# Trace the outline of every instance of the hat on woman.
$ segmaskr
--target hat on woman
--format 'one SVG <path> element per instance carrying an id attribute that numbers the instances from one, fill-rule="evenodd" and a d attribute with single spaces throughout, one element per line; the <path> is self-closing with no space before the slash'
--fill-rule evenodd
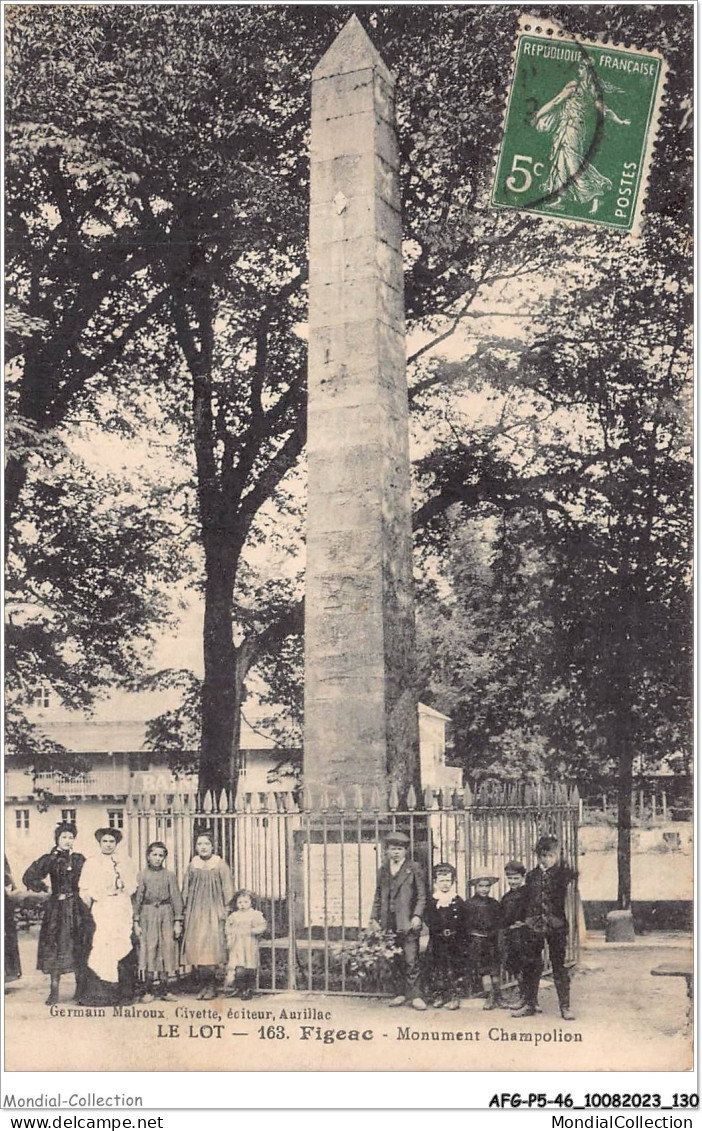
<path id="1" fill-rule="evenodd" d="M 558 848 L 559 843 L 557 837 L 550 835 L 545 835 L 539 838 L 535 846 L 535 853 L 538 855 L 546 852 L 550 852 Z"/>
<path id="2" fill-rule="evenodd" d="M 77 835 L 77 828 L 75 824 L 67 821 L 61 821 L 56 826 L 54 832 L 54 840 L 56 845 L 60 836 L 64 833 L 69 833 L 76 837 Z"/>
<path id="3" fill-rule="evenodd" d="M 118 828 L 102 827 L 95 830 L 94 834 L 96 841 L 100 842 L 106 835 L 114 838 L 118 845 L 124 837 L 122 833 Z"/>

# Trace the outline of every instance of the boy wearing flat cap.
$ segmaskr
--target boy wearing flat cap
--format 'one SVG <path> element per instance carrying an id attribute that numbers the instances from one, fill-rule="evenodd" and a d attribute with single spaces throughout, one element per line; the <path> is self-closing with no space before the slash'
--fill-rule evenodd
<path id="1" fill-rule="evenodd" d="M 468 941 L 468 960 L 472 972 L 479 977 L 487 996 L 484 1005 L 485 1010 L 495 1009 L 500 1001 L 498 935 L 500 924 L 500 903 L 490 896 L 490 888 L 499 881 L 496 876 L 482 875 L 471 878 L 469 882 L 475 889 L 475 894 L 467 900 L 465 906 Z"/>
<path id="2" fill-rule="evenodd" d="M 559 856 L 559 845 L 557 837 L 548 835 L 540 837 L 535 847 L 538 864 L 526 877 L 522 910 L 524 923 L 523 960 L 523 980 L 524 1006 L 514 1012 L 512 1016 L 529 1016 L 537 1012 L 539 983 L 543 967 L 543 946 L 547 943 L 561 1014 L 564 1020 L 574 1020 L 574 1015 L 570 1008 L 570 982 L 568 972 L 565 968 L 565 956 L 568 932 L 565 904 L 568 887 L 574 879 L 574 873 Z"/>
<path id="3" fill-rule="evenodd" d="M 426 1010 L 426 1005 L 419 990 L 419 940 L 426 903 L 426 886 L 421 867 L 408 858 L 409 836 L 394 830 L 386 836 L 387 859 L 378 872 L 375 896 L 371 913 L 371 924 L 394 932 L 402 953 L 398 962 L 398 991 L 389 1006 L 400 1006 L 408 1000 L 415 1009 Z"/>

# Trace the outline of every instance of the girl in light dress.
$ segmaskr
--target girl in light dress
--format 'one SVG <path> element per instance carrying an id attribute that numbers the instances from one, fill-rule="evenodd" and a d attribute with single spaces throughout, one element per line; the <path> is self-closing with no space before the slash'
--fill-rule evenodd
<path id="1" fill-rule="evenodd" d="M 235 908 L 227 918 L 225 932 L 229 952 L 227 972 L 225 984 L 229 989 L 229 996 L 240 995 L 242 1000 L 249 1000 L 253 995 L 259 961 L 259 938 L 266 929 L 266 921 L 262 913 L 253 906 L 253 894 L 247 890 L 242 890 L 236 893 L 233 903 Z"/>
<path id="2" fill-rule="evenodd" d="M 198 1000 L 213 1000 L 216 996 L 217 969 L 228 961 L 224 927 L 233 893 L 233 885 L 230 870 L 221 858 L 214 851 L 214 838 L 210 832 L 200 831 L 195 838 L 195 854 L 186 871 L 183 888 L 184 918 L 183 941 L 181 960 L 184 965 L 194 967 L 199 986 Z"/>

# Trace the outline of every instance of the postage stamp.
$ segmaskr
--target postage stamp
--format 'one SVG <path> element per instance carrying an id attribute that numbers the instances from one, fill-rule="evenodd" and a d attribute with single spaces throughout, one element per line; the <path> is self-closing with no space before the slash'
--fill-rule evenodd
<path id="1" fill-rule="evenodd" d="M 588 222 L 628 232 L 635 231 L 639 223 L 656 132 L 658 111 L 664 80 L 664 61 L 658 54 L 632 48 L 585 42 L 569 37 L 554 26 L 525 21 L 521 23 L 492 197 L 492 205 L 530 211 L 571 221 Z"/>

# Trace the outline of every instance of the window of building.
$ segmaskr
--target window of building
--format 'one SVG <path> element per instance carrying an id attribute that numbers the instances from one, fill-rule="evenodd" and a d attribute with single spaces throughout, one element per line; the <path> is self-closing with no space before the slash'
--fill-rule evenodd
<path id="1" fill-rule="evenodd" d="M 29 831 L 29 823 L 30 809 L 16 809 L 15 812 L 16 826 L 17 830 L 24 831 Z"/>
<path id="2" fill-rule="evenodd" d="M 50 691 L 47 685 L 41 685 L 34 694 L 33 703 L 35 707 L 45 709 L 49 707 L 50 703 Z"/>
<path id="3" fill-rule="evenodd" d="M 62 821 L 74 824 L 76 824 L 77 814 L 76 808 L 63 808 L 61 812 Z"/>
<path id="4" fill-rule="evenodd" d="M 122 830 L 124 827 L 124 809 L 110 809 L 108 812 L 108 823 L 110 828 Z"/>

